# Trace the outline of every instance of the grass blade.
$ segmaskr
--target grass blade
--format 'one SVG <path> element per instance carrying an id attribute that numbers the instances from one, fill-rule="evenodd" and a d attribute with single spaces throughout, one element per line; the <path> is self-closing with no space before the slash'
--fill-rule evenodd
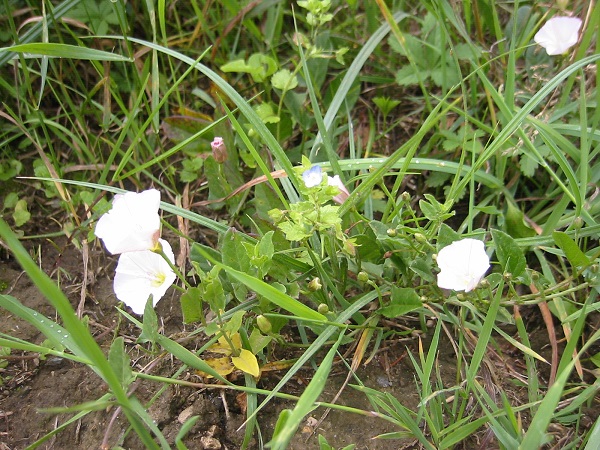
<path id="1" fill-rule="evenodd" d="M 121 55 L 100 50 L 67 44 L 55 43 L 41 43 L 20 44 L 9 47 L 0 48 L 0 55 L 5 52 L 18 53 L 22 53 L 27 57 L 32 57 L 45 56 L 63 58 L 92 60 L 103 61 L 109 61 L 132 62 L 132 59 Z"/>
<path id="2" fill-rule="evenodd" d="M 273 450 L 281 450 L 287 448 L 289 442 L 295 433 L 303 418 L 313 410 L 315 409 L 315 403 L 323 390 L 330 372 L 333 360 L 344 334 L 340 333 L 337 341 L 331 348 L 319 366 L 312 379 L 304 391 L 293 410 L 286 417 L 284 426 L 278 429 L 278 432 L 273 437 L 270 445 Z"/>

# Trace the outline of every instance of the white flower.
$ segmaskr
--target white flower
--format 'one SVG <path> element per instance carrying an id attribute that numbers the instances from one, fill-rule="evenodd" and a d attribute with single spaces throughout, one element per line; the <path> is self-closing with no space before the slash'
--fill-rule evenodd
<path id="1" fill-rule="evenodd" d="M 342 204 L 349 196 L 349 191 L 340 179 L 339 175 L 336 175 L 332 177 L 327 176 L 327 181 L 329 186 L 336 186 L 339 190 L 341 192 L 332 199 L 339 204 Z"/>
<path id="2" fill-rule="evenodd" d="M 103 240 L 107 250 L 112 254 L 153 249 L 160 235 L 160 218 L 158 212 L 160 201 L 160 191 L 152 189 L 138 193 L 129 192 L 123 195 L 116 195 L 113 201 L 112 209 L 101 217 L 95 228 L 95 235 Z"/>
<path id="3" fill-rule="evenodd" d="M 123 253 L 119 258 L 113 285 L 116 296 L 128 306 L 137 314 L 143 314 L 146 303 L 151 294 L 153 298 L 153 305 L 155 306 L 175 280 L 176 276 L 171 268 L 161 255 L 149 250 Z M 174 265 L 174 255 L 171 247 L 167 241 L 160 239 L 158 241 L 164 253 Z"/>
<path id="4" fill-rule="evenodd" d="M 314 165 L 309 169 L 302 173 L 302 178 L 307 188 L 311 188 L 320 185 L 323 179 L 323 175 L 321 171 L 321 167 L 318 165 Z"/>
<path id="5" fill-rule="evenodd" d="M 467 238 L 455 242 L 441 249 L 437 256 L 437 263 L 441 271 L 437 276 L 438 282 L 438 286 L 441 288 L 468 292 L 476 288 L 476 287 L 490 266 L 489 258 L 486 253 L 484 243 L 475 239 Z"/>
<path id="6" fill-rule="evenodd" d="M 553 17 L 546 22 L 542 28 L 538 31 L 534 37 L 535 42 L 545 48 L 548 55 L 559 55 L 564 53 L 571 47 L 577 43 L 578 39 L 579 30 L 582 24 L 581 19 L 574 17 Z"/>

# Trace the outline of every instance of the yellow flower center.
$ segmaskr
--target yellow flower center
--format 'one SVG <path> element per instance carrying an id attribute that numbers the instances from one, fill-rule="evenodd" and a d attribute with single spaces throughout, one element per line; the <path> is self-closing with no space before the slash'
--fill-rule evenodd
<path id="1" fill-rule="evenodd" d="M 159 273 L 155 275 L 154 278 L 151 283 L 153 287 L 158 287 L 162 285 L 165 282 L 166 276 L 164 273 Z"/>

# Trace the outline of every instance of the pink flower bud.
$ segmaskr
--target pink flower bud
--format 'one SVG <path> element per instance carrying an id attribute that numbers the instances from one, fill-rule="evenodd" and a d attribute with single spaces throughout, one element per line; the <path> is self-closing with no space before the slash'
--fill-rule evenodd
<path id="1" fill-rule="evenodd" d="M 212 153 L 213 157 L 216 162 L 221 163 L 225 162 L 228 158 L 227 151 L 224 141 L 222 137 L 215 137 L 211 143 Z"/>
<path id="2" fill-rule="evenodd" d="M 342 204 L 349 196 L 349 191 L 340 179 L 339 174 L 332 177 L 328 177 L 328 185 L 337 187 L 339 190 L 341 192 L 332 199 L 339 204 Z"/>

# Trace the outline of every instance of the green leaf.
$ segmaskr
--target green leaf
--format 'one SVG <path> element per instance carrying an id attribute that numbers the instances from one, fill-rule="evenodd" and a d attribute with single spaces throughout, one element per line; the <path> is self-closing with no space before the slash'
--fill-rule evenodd
<path id="1" fill-rule="evenodd" d="M 238 332 L 242 325 L 244 315 L 247 312 L 243 310 L 239 310 L 234 313 L 229 320 L 225 324 L 223 328 L 225 332 L 227 332 L 230 336 Z"/>
<path id="2" fill-rule="evenodd" d="M 446 224 L 442 223 L 439 228 L 437 242 L 436 242 L 438 250 L 452 243 L 461 239 L 461 236 Z"/>
<path id="3" fill-rule="evenodd" d="M 31 216 L 27 208 L 27 202 L 23 199 L 19 199 L 16 204 L 12 216 L 15 222 L 15 226 L 19 227 L 23 225 L 29 221 Z"/>
<path id="4" fill-rule="evenodd" d="M 321 226 L 330 227 L 341 223 L 341 218 L 339 212 L 339 206 L 335 205 L 322 205 L 319 211 L 319 217 L 321 224 Z"/>
<path id="5" fill-rule="evenodd" d="M 203 319 L 202 296 L 202 290 L 197 287 L 191 287 L 183 294 L 181 296 L 180 300 L 183 317 L 183 322 L 187 324 L 199 321 Z"/>
<path id="6" fill-rule="evenodd" d="M 409 265 L 410 269 L 421 277 L 424 281 L 432 283 L 435 282 L 435 277 L 432 272 L 432 263 L 429 258 L 421 257 L 417 257 L 412 259 Z"/>
<path id="7" fill-rule="evenodd" d="M 130 367 L 130 359 L 124 348 L 124 341 L 123 337 L 117 337 L 113 342 L 110 348 L 108 356 L 108 360 L 112 368 L 124 389 L 127 390 L 128 387 L 135 378 Z"/>
<path id="8" fill-rule="evenodd" d="M 220 261 L 221 255 L 219 251 L 211 247 L 201 244 L 194 242 L 191 249 L 190 258 L 191 260 L 199 271 L 204 272 L 210 272 L 214 265 L 210 262 L 213 259 Z M 210 255 L 212 259 L 208 260 L 204 257 L 204 253 Z M 227 228 L 225 228 L 221 230 L 220 229 L 220 233 L 225 233 Z M 201 247 L 202 252 L 198 251 Z"/>
<path id="9" fill-rule="evenodd" d="M 200 287 L 202 291 L 202 300 L 208 303 L 212 311 L 215 312 L 225 309 L 226 303 L 226 299 L 222 283 L 219 277 L 219 267 L 215 266 L 202 280 Z"/>
<path id="10" fill-rule="evenodd" d="M 239 232 L 233 228 L 229 228 L 223 236 L 221 246 L 222 262 L 227 265 L 237 270 L 240 270 L 248 273 L 250 269 L 250 260 L 245 247 L 243 244 L 244 240 L 240 232 Z"/>
<path id="11" fill-rule="evenodd" d="M 269 56 L 259 53 L 255 53 L 249 57 L 248 61 L 249 65 L 255 69 L 251 74 L 254 81 L 258 83 L 265 81 L 268 77 L 276 72 L 277 68 L 277 63 L 274 59 Z"/>
<path id="12" fill-rule="evenodd" d="M 204 164 L 204 159 L 198 157 L 193 158 L 187 158 L 182 160 L 182 164 L 183 170 L 179 174 L 180 180 L 184 183 L 189 183 L 194 181 L 200 178 L 200 171 Z"/>
<path id="13" fill-rule="evenodd" d="M 515 278 L 522 276 L 525 272 L 526 266 L 526 261 L 523 252 L 514 239 L 509 235 L 497 229 L 492 229 L 491 231 L 493 240 L 496 247 L 496 254 L 499 262 L 504 272 L 509 273 Z"/>
<path id="14" fill-rule="evenodd" d="M 368 229 L 366 233 L 354 236 L 357 249 L 361 261 L 375 263 L 381 262 L 385 253 L 381 247 L 372 230 Z M 383 239 L 388 240 L 390 239 L 386 234 Z"/>
<path id="15" fill-rule="evenodd" d="M 261 239 L 258 245 L 258 251 L 259 255 L 267 256 L 270 260 L 273 257 L 275 249 L 274 248 L 273 239 L 274 231 L 271 230 L 264 235 Z"/>
<path id="16" fill-rule="evenodd" d="M 277 63 L 273 58 L 259 53 L 255 53 L 249 57 L 248 62 L 241 59 L 235 60 L 221 66 L 220 69 L 224 72 L 228 72 L 249 73 L 255 82 L 259 83 L 263 81 L 277 70 Z"/>
<path id="17" fill-rule="evenodd" d="M 282 433 L 287 427 L 287 425 L 288 419 L 292 412 L 293 411 L 289 409 L 285 409 L 280 412 L 280 413 L 277 421 L 274 428 L 273 436 L 275 436 Z"/>
<path id="18" fill-rule="evenodd" d="M 453 216 L 455 212 L 446 213 L 444 205 L 438 202 L 433 195 L 429 194 L 425 194 L 424 197 L 426 198 L 419 201 L 419 206 L 424 216 L 428 219 L 432 221 L 436 221 L 441 222 Z"/>
<path id="19" fill-rule="evenodd" d="M 94 49 L 69 44 L 47 43 L 39 43 L 20 44 L 9 47 L 0 48 L 0 55 L 4 52 L 11 52 L 22 53 L 33 56 L 47 56 L 74 59 L 82 59 L 104 61 L 119 61 L 132 62 L 132 59 L 121 55 Z"/>
<path id="20" fill-rule="evenodd" d="M 286 221 L 278 224 L 278 228 L 285 233 L 286 239 L 289 241 L 301 241 L 310 237 L 313 234 L 306 231 L 304 225 L 294 223 L 290 221 Z"/>
<path id="21" fill-rule="evenodd" d="M 152 295 L 150 295 L 146 303 L 144 311 L 143 320 L 142 331 L 138 339 L 138 342 L 147 342 L 156 343 L 158 339 L 159 334 L 158 329 L 158 321 L 156 313 L 153 306 L 153 302 Z"/>
<path id="22" fill-rule="evenodd" d="M 280 118 L 275 112 L 272 105 L 269 103 L 262 103 L 256 107 L 255 110 L 257 114 L 260 118 L 265 124 L 271 123 L 271 124 L 280 122 Z"/>
<path id="23" fill-rule="evenodd" d="M 227 73 L 231 72 L 240 73 L 250 73 L 256 69 L 251 66 L 243 59 L 237 59 L 220 66 L 220 71 Z"/>
<path id="24" fill-rule="evenodd" d="M 330 445 L 329 445 L 326 439 L 323 435 L 319 434 L 318 439 L 319 446 L 319 450 L 336 450 Z"/>
<path id="25" fill-rule="evenodd" d="M 388 115 L 391 111 L 401 103 L 401 101 L 389 98 L 390 97 L 379 96 L 381 97 L 374 97 L 373 102 L 379 109 L 384 116 L 384 117 Z"/>
<path id="26" fill-rule="evenodd" d="M 258 328 L 253 328 L 251 335 L 249 336 L 249 340 L 250 346 L 252 351 L 255 355 L 259 353 L 274 339 L 270 336 L 263 335 Z"/>
<path id="27" fill-rule="evenodd" d="M 234 366 L 246 373 L 247 373 L 257 378 L 260 374 L 260 371 L 257 359 L 253 353 L 246 349 L 241 349 L 239 356 L 233 356 L 231 359 Z"/>
<path id="28" fill-rule="evenodd" d="M 0 356 L 9 356 L 11 352 L 11 348 L 2 346 L 0 346 Z M 8 360 L 6 359 L 0 359 L 0 369 L 5 369 L 8 365 Z M 0 377 L 0 385 L 2 385 L 2 380 Z"/>
<path id="29" fill-rule="evenodd" d="M 60 325 L 34 310 L 22 305 L 21 302 L 14 297 L 0 294 L 0 307 L 8 311 L 15 316 L 19 317 L 35 327 L 48 338 L 43 345 L 36 349 L 28 349 L 28 351 L 36 351 L 41 354 L 45 354 L 47 349 L 60 349 L 60 351 L 65 348 L 69 349 L 73 354 L 81 358 L 85 358 L 85 351 L 78 346 L 76 340 Z M 86 360 L 85 364 L 90 364 L 89 360 Z M 16 346 L 13 348 L 22 348 Z"/>
<path id="30" fill-rule="evenodd" d="M 572 238 L 563 232 L 555 231 L 552 236 L 556 245 L 562 249 L 573 268 L 579 271 L 591 265 L 591 261 L 572 239 Z"/>
<path id="31" fill-rule="evenodd" d="M 393 287 L 391 291 L 391 297 L 389 305 L 379 310 L 382 315 L 389 318 L 396 318 L 421 307 L 422 303 L 419 296 L 413 288 L 403 288 Z"/>
<path id="32" fill-rule="evenodd" d="M 507 201 L 507 211 L 505 216 L 507 232 L 514 238 L 524 238 L 536 236 L 536 232 L 524 221 L 525 215 L 512 201 Z"/>
<path id="33" fill-rule="evenodd" d="M 22 163 L 16 159 L 12 159 L 6 162 L 0 161 L 0 181 L 6 181 L 17 176 L 21 172 L 22 168 Z"/>
<path id="34" fill-rule="evenodd" d="M 6 196 L 4 200 L 4 209 L 14 209 L 14 208 L 19 200 L 18 194 L 14 192 L 9 192 Z"/>
<path id="35" fill-rule="evenodd" d="M 277 72 L 272 76 L 271 81 L 272 86 L 277 89 L 284 91 L 292 90 L 298 86 L 298 81 L 296 76 L 292 74 L 290 70 L 286 69 L 282 69 Z"/>
<path id="36" fill-rule="evenodd" d="M 535 174 L 539 166 L 538 162 L 533 156 L 528 153 L 524 153 L 520 155 L 519 163 L 519 167 L 522 173 L 527 177 L 532 178 Z"/>
<path id="37" fill-rule="evenodd" d="M 254 245 L 248 242 L 241 243 L 244 247 L 249 258 L 251 266 L 256 269 L 256 274 L 257 278 L 264 278 L 271 267 L 272 259 L 275 251 L 273 241 L 274 231 L 271 230 L 264 235 L 258 243 Z"/>
<path id="38" fill-rule="evenodd" d="M 210 155 L 204 162 L 204 173 L 206 177 L 209 189 L 209 199 L 212 200 L 226 197 L 232 190 L 222 171 L 222 165 L 216 162 L 216 160 Z M 216 203 L 212 206 L 216 209 L 221 207 L 223 203 Z"/>
<path id="39" fill-rule="evenodd" d="M 595 354 L 589 358 L 590 360 L 596 367 L 600 368 L 600 353 L 597 353 Z"/>
<path id="40" fill-rule="evenodd" d="M 414 70 L 410 65 L 406 65 L 396 72 L 396 82 L 401 86 L 408 86 L 418 84 L 419 79 Z M 423 78 L 427 78 L 424 75 Z"/>

